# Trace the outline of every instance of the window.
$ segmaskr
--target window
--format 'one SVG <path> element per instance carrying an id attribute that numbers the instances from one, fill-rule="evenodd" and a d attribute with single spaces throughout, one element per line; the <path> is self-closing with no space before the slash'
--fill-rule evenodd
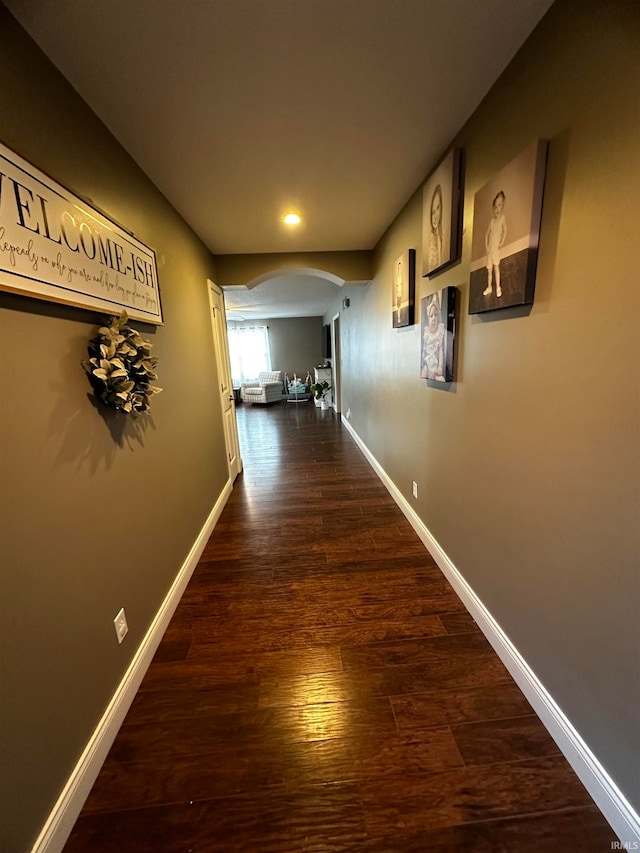
<path id="1" fill-rule="evenodd" d="M 260 326 L 246 327 L 228 327 L 228 337 L 233 385 L 238 386 L 245 382 L 257 380 L 259 372 L 271 371 L 271 364 L 267 326 Z"/>

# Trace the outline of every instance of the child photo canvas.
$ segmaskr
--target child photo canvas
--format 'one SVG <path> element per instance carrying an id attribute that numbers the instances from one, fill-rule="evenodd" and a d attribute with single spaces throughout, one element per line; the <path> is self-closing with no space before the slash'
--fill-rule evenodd
<path id="1" fill-rule="evenodd" d="M 444 268 L 459 258 L 460 180 L 460 149 L 453 149 L 443 160 L 424 186 L 423 191 L 422 267 L 422 277 L 429 276 Z"/>
<path id="2" fill-rule="evenodd" d="M 450 286 L 421 299 L 421 378 L 441 383 L 448 383 L 454 381 L 454 355 L 456 299 L 456 288 Z"/>
<path id="3" fill-rule="evenodd" d="M 547 140 L 537 140 L 531 144 L 475 194 L 470 279 L 469 314 L 533 303 L 547 150 Z"/>
<path id="4" fill-rule="evenodd" d="M 392 310 L 393 328 L 398 328 L 414 324 L 415 274 L 415 249 L 409 249 L 400 256 L 394 263 L 392 278 Z"/>

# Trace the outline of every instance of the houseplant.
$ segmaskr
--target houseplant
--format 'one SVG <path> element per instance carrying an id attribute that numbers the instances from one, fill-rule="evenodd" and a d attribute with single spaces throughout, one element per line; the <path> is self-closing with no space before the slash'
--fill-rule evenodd
<path id="1" fill-rule="evenodd" d="M 325 410 L 329 408 L 329 404 L 328 395 L 331 390 L 331 387 L 328 382 L 323 381 L 312 385 L 310 391 L 314 394 L 314 402 L 317 401 L 315 405 L 319 405 L 321 409 Z"/>

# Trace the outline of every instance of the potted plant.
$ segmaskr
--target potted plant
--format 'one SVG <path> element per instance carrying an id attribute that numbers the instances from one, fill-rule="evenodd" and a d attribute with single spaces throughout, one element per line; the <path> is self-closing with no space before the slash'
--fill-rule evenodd
<path id="1" fill-rule="evenodd" d="M 329 409 L 329 404 L 328 395 L 331 390 L 331 387 L 328 382 L 324 381 L 311 385 L 311 391 L 314 395 L 314 401 L 317 406 L 324 410 Z"/>

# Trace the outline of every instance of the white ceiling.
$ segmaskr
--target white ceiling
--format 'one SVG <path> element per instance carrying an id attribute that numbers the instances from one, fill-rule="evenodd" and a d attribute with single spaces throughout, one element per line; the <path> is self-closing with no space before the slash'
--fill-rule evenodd
<path id="1" fill-rule="evenodd" d="M 371 249 L 551 4 L 551 0 L 153 0 L 4 0 L 5 4 L 214 254 Z M 302 213 L 304 225 L 293 231 L 279 220 L 292 207 Z"/>

